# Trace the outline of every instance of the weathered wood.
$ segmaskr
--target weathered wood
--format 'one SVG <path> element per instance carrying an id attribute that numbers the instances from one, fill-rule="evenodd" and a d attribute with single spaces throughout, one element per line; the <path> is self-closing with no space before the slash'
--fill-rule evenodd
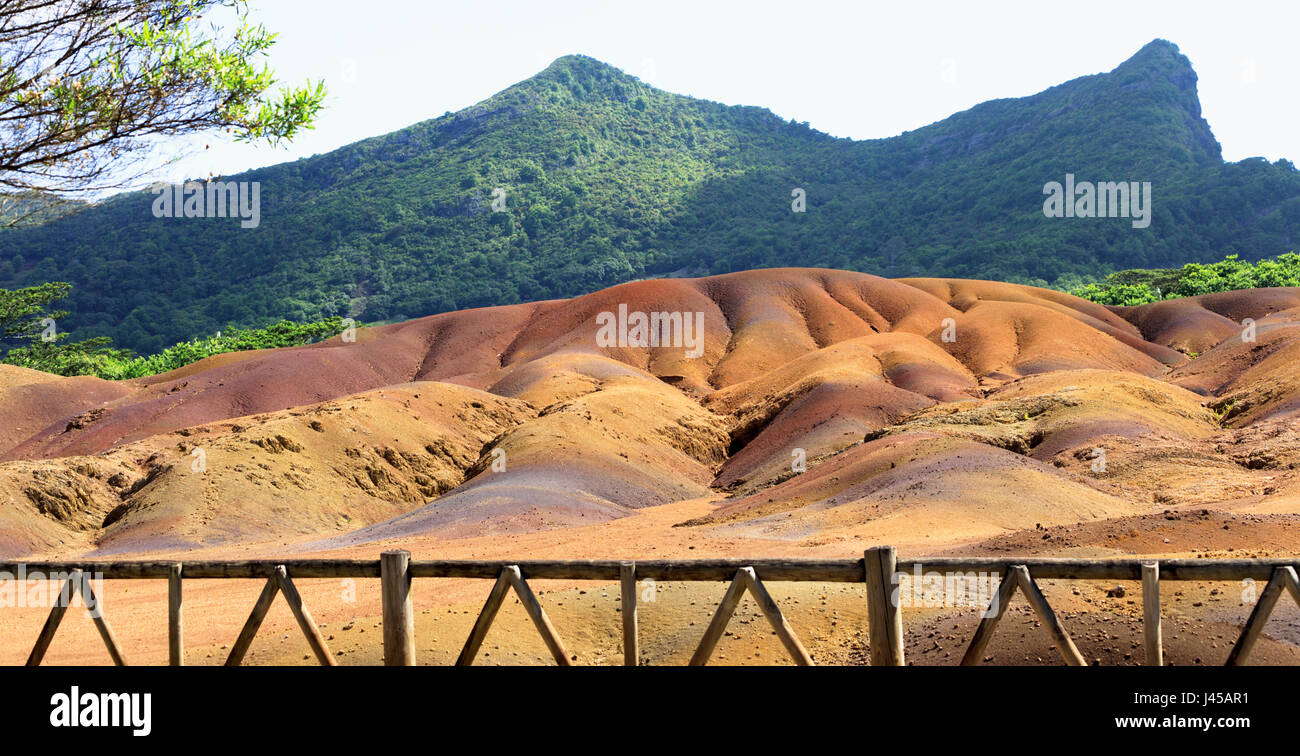
<path id="1" fill-rule="evenodd" d="M 384 642 L 384 665 L 389 666 L 415 666 L 414 610 L 411 594 L 411 577 L 409 571 L 410 551 L 391 551 L 381 554 L 382 621 Z"/>
<path id="2" fill-rule="evenodd" d="M 464 647 L 456 663 L 457 666 L 471 666 L 474 659 L 503 601 L 511 586 L 504 569 L 498 576 L 491 592 L 473 627 Z"/>
<path id="3" fill-rule="evenodd" d="M 91 584 L 89 576 L 79 570 L 74 569 L 66 580 L 27 661 L 27 666 L 39 666 L 43 659 L 63 619 L 75 596 L 80 594 L 87 611 L 108 651 L 115 666 L 127 666 L 124 657 Z"/>
<path id="4" fill-rule="evenodd" d="M 1300 606 L 1300 577 L 1298 577 L 1296 568 L 1291 567 L 1282 567 L 1286 586 L 1291 594 L 1295 602 Z"/>
<path id="5" fill-rule="evenodd" d="M 183 566 L 180 562 L 171 565 L 168 576 L 168 632 L 169 666 L 183 666 L 184 662 L 183 655 L 184 646 L 183 642 L 182 593 L 182 574 Z"/>
<path id="6" fill-rule="evenodd" d="M 1245 664 L 1255 644 L 1260 636 L 1282 593 L 1287 588 L 1288 580 L 1287 568 L 1279 567 L 1275 571 L 1257 601 L 1243 630 L 1226 661 L 1226 666 L 1241 666 Z M 1290 576 L 1294 579 L 1294 570 Z"/>
<path id="7" fill-rule="evenodd" d="M 768 581 L 862 582 L 861 560 L 792 559 L 706 559 L 702 560 L 637 560 L 637 580 L 653 580 L 657 582 L 686 581 L 730 581 L 736 570 L 750 565 Z M 430 561 L 418 560 L 411 563 L 412 576 L 418 578 L 462 578 L 493 579 L 506 566 L 517 566 L 525 580 L 552 579 L 605 581 L 612 582 L 620 580 L 622 560 L 558 560 L 490 561 L 450 560 Z"/>
<path id="8" fill-rule="evenodd" d="M 60 591 L 59 596 L 51 610 L 26 663 L 27 666 L 39 666 L 47 651 L 77 590 L 77 583 L 80 573 L 74 570 L 64 583 Z"/>
<path id="9" fill-rule="evenodd" d="M 697 648 L 689 662 L 690 666 L 705 666 L 744 594 L 746 587 L 744 574 L 739 568 L 718 607 Z"/>
<path id="10" fill-rule="evenodd" d="M 557 633 L 533 592 L 522 577 L 519 569 L 513 565 L 508 565 L 502 569 L 486 602 L 457 661 L 457 666 L 467 666 L 471 665 L 509 590 L 513 589 L 558 665 L 571 667 L 572 663 Z"/>
<path id="11" fill-rule="evenodd" d="M 768 581 L 863 582 L 861 559 L 703 559 L 699 560 L 660 560 L 638 561 L 638 579 L 661 581 L 727 581 L 739 567 L 751 566 Z M 411 569 L 412 578 L 464 578 L 495 579 L 506 566 L 518 565 L 525 580 L 554 579 L 617 581 L 622 560 L 412 560 Z M 281 563 L 295 579 L 332 578 L 381 578 L 380 560 L 311 559 L 302 560 L 188 561 L 184 564 L 187 579 L 268 578 Z M 0 570 L 16 574 L 20 567 L 32 571 L 52 571 L 78 568 L 114 579 L 166 579 L 171 562 L 88 562 L 77 563 L 1 563 Z"/>
<path id="12" fill-rule="evenodd" d="M 1162 624 L 1159 589 L 1160 581 L 1160 570 L 1158 562 L 1151 562 L 1142 565 L 1142 586 L 1144 621 L 1145 663 L 1150 666 L 1163 666 Z"/>
<path id="13" fill-rule="evenodd" d="M 985 649 L 990 641 L 994 630 L 1004 615 L 1018 584 L 1018 573 L 1009 567 L 1004 573 L 998 592 L 990 606 L 983 612 L 983 616 L 961 661 L 961 666 L 973 666 L 981 663 Z"/>
<path id="14" fill-rule="evenodd" d="M 83 595 L 83 599 L 102 640 L 107 648 L 115 666 L 126 666 L 126 662 L 101 606 L 88 577 L 84 573 L 80 573 L 80 589 Z"/>
<path id="15" fill-rule="evenodd" d="M 867 590 L 868 624 L 868 633 L 871 665 L 876 666 L 904 666 L 904 644 L 902 630 L 901 608 L 893 590 L 896 573 L 897 558 L 894 547 L 875 547 L 866 551 L 864 557 L 864 578 Z"/>
<path id="16" fill-rule="evenodd" d="M 1141 580 L 1142 559 L 1025 558 L 977 557 L 933 557 L 929 558 L 899 559 L 898 567 L 899 572 L 913 572 L 918 566 L 925 572 L 933 571 L 944 573 L 969 572 L 998 572 L 1013 564 L 1024 564 L 1037 579 L 1102 580 Z M 1300 567 L 1300 561 L 1293 559 L 1161 559 L 1161 581 L 1237 581 L 1247 579 L 1267 580 L 1276 566 Z"/>
<path id="17" fill-rule="evenodd" d="M 237 666 L 241 664 L 244 657 L 271 606 L 275 596 L 279 589 L 278 582 L 273 574 L 267 581 L 250 615 L 242 629 L 225 662 L 225 666 Z"/>
<path id="18" fill-rule="evenodd" d="M 1086 666 L 1086 662 L 1067 631 L 1062 625 L 1027 568 L 1023 564 L 1013 568 L 1016 574 L 1018 586 L 1026 596 L 1031 606 L 1040 619 L 1051 636 L 1067 665 L 1074 666 Z"/>
<path id="19" fill-rule="evenodd" d="M 569 661 L 558 636 L 527 583 L 528 579 L 619 580 L 623 592 L 625 664 L 637 664 L 639 653 L 636 590 L 637 580 L 733 581 L 696 654 L 707 660 L 745 590 L 752 592 L 770 621 L 781 614 L 767 612 L 763 580 L 865 583 L 868 589 L 868 610 L 873 664 L 903 663 L 901 613 L 892 596 L 896 572 L 979 573 L 996 569 L 1004 573 L 995 612 L 982 618 L 962 663 L 977 663 L 1017 587 L 1022 588 L 1067 661 L 1082 664 L 1082 657 L 1037 587 L 1036 579 L 1143 580 L 1147 663 L 1163 663 L 1159 608 L 1159 581 L 1268 579 L 1268 583 L 1229 658 L 1228 664 L 1244 664 L 1283 591 L 1300 601 L 1299 561 L 1292 559 L 1166 560 L 1156 565 L 1136 559 L 993 558 L 943 557 L 900 560 L 889 546 L 867 552 L 862 559 L 761 559 L 654 560 L 632 563 L 609 560 L 539 560 L 518 562 L 455 560 L 411 562 L 385 570 L 385 560 L 262 560 L 179 563 L 159 562 L 2 563 L 0 570 L 23 580 L 76 574 L 80 577 L 63 585 L 68 597 L 53 608 L 27 662 L 40 664 L 73 597 L 80 592 L 91 606 L 97 602 L 92 589 L 81 591 L 86 572 L 104 578 L 167 578 L 169 664 L 184 664 L 181 577 L 199 579 L 271 577 L 225 663 L 240 664 L 278 591 L 285 592 L 295 616 L 318 657 L 334 661 L 287 575 L 306 578 L 381 578 L 385 585 L 385 659 L 414 660 L 413 611 L 410 606 L 410 580 L 415 577 L 454 578 L 496 578 L 503 595 L 486 605 L 466 646 L 471 662 L 489 626 L 506 592 L 514 587 L 557 661 Z M 125 663 L 108 621 L 98 613 L 95 625 L 116 663 Z M 787 639 L 799 642 L 783 619 L 772 625 L 797 660 L 799 656 Z M 748 567 L 755 576 L 737 586 L 735 577 Z M 404 575 L 404 582 L 387 585 L 395 579 L 389 575 Z M 708 637 L 721 618 L 715 638 Z M 1026 578 L 1016 574 L 1023 566 Z"/>
<path id="20" fill-rule="evenodd" d="M 813 660 L 783 615 L 778 606 L 752 568 L 747 567 L 740 570 L 745 578 L 746 586 L 797 666 L 813 666 Z"/>
<path id="21" fill-rule="evenodd" d="M 739 567 L 752 566 L 767 580 L 795 580 L 837 582 L 862 582 L 861 559 L 705 559 L 701 560 L 654 560 L 638 563 L 638 578 L 660 581 L 727 581 Z M 525 580 L 558 579 L 618 581 L 621 560 L 413 560 L 411 565 L 412 578 L 464 578 L 495 579 L 506 566 L 518 566 Z M 380 560 L 309 559 L 305 560 L 190 561 L 185 562 L 186 579 L 268 578 L 278 565 L 284 565 L 295 579 L 334 578 L 381 578 Z M 78 568 L 114 579 L 166 579 L 171 562 L 89 562 L 75 563 L 0 563 L 0 573 L 7 570 L 14 574 L 22 567 L 29 571 L 51 571 Z"/>
<path id="22" fill-rule="evenodd" d="M 855 559 L 706 559 L 638 561 L 638 578 L 660 581 L 726 581 L 741 567 L 751 566 L 768 581 L 864 582 L 863 560 Z M 1140 580 L 1142 559 L 1122 559 L 935 557 L 898 560 L 897 571 L 912 572 L 918 565 L 925 571 L 950 572 L 999 572 L 1012 563 L 1025 564 L 1038 579 Z M 411 572 L 413 578 L 471 578 L 494 579 L 505 565 L 516 564 L 525 579 L 558 579 L 618 581 L 620 560 L 566 560 L 496 561 L 444 560 L 440 561 L 412 561 Z M 280 563 L 297 579 L 324 578 L 381 578 L 380 560 L 302 560 L 198 561 L 185 563 L 185 577 L 192 579 L 238 578 L 267 578 Z M 1300 559 L 1174 559 L 1161 561 L 1161 581 L 1268 580 L 1277 566 L 1300 569 Z M 0 571 L 16 575 L 25 572 L 65 573 L 75 568 L 111 579 L 166 579 L 172 562 L 84 562 L 0 563 Z"/>
<path id="23" fill-rule="evenodd" d="M 379 578 L 381 573 L 379 560 L 304 559 L 300 560 L 274 560 L 194 561 L 185 563 L 185 577 L 189 579 L 212 579 L 235 578 L 249 579 L 270 578 L 276 566 L 283 565 L 295 579 L 336 578 Z M 103 579 L 166 579 L 174 561 L 119 561 L 85 561 L 60 563 L 42 562 L 10 563 L 0 564 L 0 573 L 21 574 L 47 573 L 77 569 Z"/>
<path id="24" fill-rule="evenodd" d="M 282 595 L 283 595 L 318 661 L 323 666 L 337 666 L 337 662 L 326 645 L 326 641 L 302 600 L 297 588 L 288 576 L 285 568 L 281 566 L 277 568 L 274 578 Z"/>
<path id="25" fill-rule="evenodd" d="M 623 639 L 623 666 L 639 666 L 638 608 L 636 562 L 628 561 L 620 565 L 621 606 Z"/>
<path id="26" fill-rule="evenodd" d="M 572 666 L 571 660 L 552 623 L 534 594 L 523 578 L 518 567 L 511 564 L 503 572 L 518 595 L 527 613 L 559 666 Z"/>

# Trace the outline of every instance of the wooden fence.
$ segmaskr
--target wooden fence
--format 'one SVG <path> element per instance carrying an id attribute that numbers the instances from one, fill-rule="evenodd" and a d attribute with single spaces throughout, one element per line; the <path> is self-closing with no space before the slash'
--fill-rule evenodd
<path id="1" fill-rule="evenodd" d="M 506 595 L 513 589 L 558 665 L 570 666 L 571 657 L 527 581 L 538 579 L 609 581 L 621 584 L 623 664 L 635 667 L 639 659 L 636 581 L 731 581 L 690 662 L 693 666 L 706 664 L 745 592 L 749 591 L 796 664 L 811 665 L 812 659 L 765 586 L 767 581 L 864 583 L 866 588 L 868 644 L 871 665 L 904 665 L 902 603 L 893 596 L 900 573 L 999 574 L 998 593 L 982 616 L 961 664 L 978 664 L 1016 589 L 1022 591 L 1068 665 L 1083 666 L 1085 661 L 1039 588 L 1037 580 L 1142 581 L 1146 664 L 1163 664 L 1159 592 L 1161 581 L 1267 581 L 1227 661 L 1228 666 L 1244 664 L 1282 594 L 1287 591 L 1300 604 L 1299 561 L 1274 559 L 1183 559 L 941 558 L 899 559 L 893 546 L 868 549 L 862 559 L 768 559 L 496 561 L 412 560 L 408 551 L 385 551 L 379 560 L 303 560 L 160 562 L 0 563 L 0 572 L 68 576 L 26 663 L 39 666 L 75 593 L 80 592 L 116 665 L 126 661 L 91 588 L 90 574 L 109 579 L 167 579 L 168 585 L 169 664 L 183 664 L 183 579 L 267 579 L 264 587 L 228 657 L 226 665 L 240 665 L 277 594 L 282 594 L 320 664 L 337 664 L 295 586 L 293 578 L 377 578 L 381 579 L 384 664 L 392 667 L 416 664 L 412 582 L 415 578 L 495 579 L 495 583 L 456 663 L 471 665 Z"/>

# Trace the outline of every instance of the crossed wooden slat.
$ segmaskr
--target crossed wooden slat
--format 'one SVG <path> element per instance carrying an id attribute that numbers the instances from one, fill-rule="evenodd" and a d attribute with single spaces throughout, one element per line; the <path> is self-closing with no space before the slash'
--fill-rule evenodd
<path id="1" fill-rule="evenodd" d="M 80 570 L 73 570 L 61 589 L 59 597 L 52 609 L 32 651 L 27 661 L 27 666 L 39 666 L 43 659 L 58 629 L 75 593 L 80 593 L 101 637 L 105 644 L 115 665 L 120 666 L 126 665 L 113 633 L 103 613 L 87 576 Z"/>
<path id="2" fill-rule="evenodd" d="M 811 666 L 813 661 L 782 614 L 778 606 L 757 576 L 752 567 L 743 567 L 738 570 L 711 621 L 698 647 L 690 661 L 690 666 L 702 666 L 706 664 L 740 602 L 746 590 L 750 592 L 794 661 L 798 666 Z"/>
<path id="3" fill-rule="evenodd" d="M 457 666 L 471 666 L 509 590 L 513 588 L 556 662 L 560 666 L 572 666 L 571 660 L 554 627 L 534 594 L 523 578 L 518 566 L 510 565 L 503 568 L 486 602 L 456 663 Z"/>
<path id="4" fill-rule="evenodd" d="M 1296 602 L 1300 605 L 1300 581 L 1294 568 L 1289 566 L 1280 566 L 1275 568 L 1264 590 L 1260 596 L 1240 636 L 1226 662 L 1227 666 L 1243 666 L 1250 653 L 1261 634 L 1285 588 Z"/>
<path id="5" fill-rule="evenodd" d="M 241 664 L 272 604 L 277 593 L 282 593 L 319 663 L 324 666 L 337 666 L 337 662 L 331 654 L 320 631 L 303 603 L 300 595 L 290 579 L 284 566 L 280 564 L 274 571 L 266 583 L 254 607 L 226 661 L 225 666 L 237 666 Z"/>
<path id="6" fill-rule="evenodd" d="M 995 602 L 985 613 L 961 662 L 963 666 L 979 665 L 985 650 L 998 623 L 1002 618 L 1017 588 L 1021 590 L 1051 636 L 1067 665 L 1074 666 L 1087 666 L 1085 661 L 1069 635 L 1060 622 L 1025 565 L 1014 565 L 1008 569 L 1001 582 Z"/>

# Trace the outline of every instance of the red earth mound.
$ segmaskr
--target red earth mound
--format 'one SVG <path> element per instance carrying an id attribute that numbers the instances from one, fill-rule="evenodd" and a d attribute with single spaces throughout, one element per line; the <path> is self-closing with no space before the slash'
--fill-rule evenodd
<path id="1" fill-rule="evenodd" d="M 890 280 L 856 272 L 775 268 L 703 278 L 637 281 L 572 299 L 456 312 L 360 331 L 356 340 L 214 357 L 169 374 L 119 383 L 0 368 L 0 552 L 8 554 L 148 551 L 276 539 L 339 546 L 419 536 L 450 538 L 570 527 L 625 517 L 674 501 L 734 496 L 692 526 L 735 537 L 805 541 L 912 533 L 919 539 L 984 539 L 1023 527 L 1142 515 L 1168 493 L 1276 513 L 1295 492 L 1290 471 L 1300 460 L 1300 443 L 1277 445 L 1282 422 L 1300 409 L 1300 298 L 1294 290 L 1245 291 L 1129 308 L 1106 308 L 1062 293 L 997 282 L 930 279 Z M 1187 469 L 1213 470 L 1217 484 L 1196 486 Z M 206 454 L 206 472 L 191 471 L 195 450 Z M 1241 338 L 1246 317 L 1256 321 L 1250 342 Z"/>

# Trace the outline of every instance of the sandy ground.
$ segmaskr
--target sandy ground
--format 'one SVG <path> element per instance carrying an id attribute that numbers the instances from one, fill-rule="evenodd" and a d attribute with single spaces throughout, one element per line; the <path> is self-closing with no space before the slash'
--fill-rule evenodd
<path id="1" fill-rule="evenodd" d="M 705 499 L 653 507 L 631 517 L 572 529 L 447 541 L 417 540 L 330 552 L 331 556 L 368 558 L 391 546 L 408 547 L 416 558 L 635 558 L 747 556 L 854 556 L 861 544 L 840 542 L 809 547 L 789 542 L 715 538 L 709 531 L 672 525 L 711 512 L 717 504 Z M 1115 584 L 1045 581 L 1042 587 L 1087 660 L 1103 665 L 1143 663 L 1140 588 L 1124 583 L 1125 596 L 1109 596 Z M 867 659 L 865 587 L 855 584 L 771 583 L 768 588 L 818 664 L 866 664 Z M 1165 583 L 1164 590 L 1166 661 L 1172 664 L 1222 664 L 1249 610 L 1235 583 Z M 622 665 L 620 598 L 617 584 L 585 581 L 537 581 L 533 586 L 577 665 Z M 688 661 L 727 586 L 722 583 L 641 583 L 638 602 L 643 665 L 679 665 Z M 373 665 L 383 663 L 378 580 L 302 580 L 298 587 L 340 664 Z M 192 580 L 185 583 L 186 664 L 221 665 L 262 587 L 259 580 Z M 423 579 L 414 585 L 418 663 L 453 664 L 491 586 L 490 581 Z M 166 584 L 155 580 L 105 580 L 105 611 L 130 664 L 166 663 Z M 979 618 L 977 607 L 904 608 L 907 663 L 919 665 L 957 664 Z M 713 664 L 758 665 L 791 663 L 753 600 L 746 596 L 712 658 Z M 1060 657 L 1022 597 L 1016 598 L 986 654 L 989 664 L 1061 664 Z M 502 608 L 477 660 L 480 665 L 553 664 L 553 660 L 516 599 Z M 244 663 L 281 665 L 316 664 L 283 599 L 277 601 Z M 91 621 L 77 609 L 69 613 L 45 660 L 47 664 L 97 665 L 110 662 Z M 1300 665 L 1300 610 L 1283 601 L 1252 658 L 1257 663 Z M 44 621 L 45 609 L 7 609 L 0 664 L 22 664 Z M 287 552 L 284 544 L 274 543 L 159 557 L 181 559 L 247 558 Z M 323 554 L 290 548 L 293 557 Z M 942 544 L 955 551 L 983 547 Z"/>
<path id="2" fill-rule="evenodd" d="M 1245 290 L 1129 308 L 1107 308 L 1059 292 L 994 282 L 941 279 L 890 280 L 841 270 L 771 269 L 700 278 L 633 282 L 575 298 L 436 315 L 302 347 L 224 355 L 163 375 L 122 383 L 62 378 L 0 365 L 0 554 L 7 558 L 185 560 L 335 556 L 375 559 L 384 549 L 407 548 L 418 558 L 509 559 L 752 557 L 858 557 L 871 545 L 892 544 L 906 557 L 948 554 L 1183 557 L 1298 556 L 1300 529 L 1300 288 Z M 1239 585 L 1172 585 L 1165 591 L 1169 660 L 1178 664 L 1220 664 L 1251 604 Z M 774 584 L 770 587 L 815 658 L 824 663 L 860 664 L 866 659 L 861 585 Z M 1062 583 L 1044 588 L 1087 657 L 1107 664 L 1141 662 L 1136 590 Z M 535 587 L 578 663 L 619 663 L 619 602 L 611 584 L 540 582 Z M 303 581 L 300 589 L 341 663 L 372 664 L 380 660 L 378 581 Z M 673 664 L 687 660 L 726 585 L 643 585 L 644 663 Z M 256 581 L 187 581 L 186 644 L 190 664 L 221 663 L 262 587 Z M 452 662 L 489 589 L 487 581 L 420 581 L 414 589 L 421 662 Z M 104 585 L 106 612 L 133 664 L 165 661 L 165 584 L 122 580 Z M 976 619 L 977 608 L 908 608 L 904 611 L 912 663 L 955 663 Z M 699 348 L 631 339 L 621 347 L 600 337 L 597 314 L 624 311 L 700 313 Z M 518 605 L 509 605 L 483 650 L 482 663 L 545 663 L 543 646 Z M 1018 604 L 988 652 L 995 664 L 1059 663 L 1040 629 Z M 777 663 L 784 652 L 748 602 L 718 650 L 717 663 Z M 247 662 L 314 663 L 283 601 L 276 604 Z M 95 665 L 108 658 L 87 618 L 73 612 L 49 652 L 50 663 Z M 19 606 L 0 614 L 0 664 L 24 661 L 46 612 Z M 1256 653 L 1258 661 L 1297 664 L 1297 610 L 1285 599 Z"/>

